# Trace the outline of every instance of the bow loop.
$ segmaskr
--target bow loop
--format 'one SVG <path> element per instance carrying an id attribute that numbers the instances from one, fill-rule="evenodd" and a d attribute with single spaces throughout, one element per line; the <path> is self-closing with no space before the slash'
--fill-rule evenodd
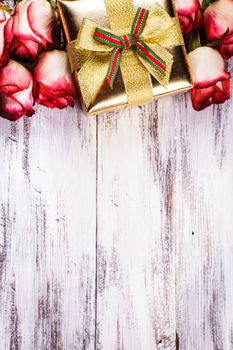
<path id="1" fill-rule="evenodd" d="M 112 90 L 115 79 L 121 65 L 124 83 L 127 77 L 127 86 L 125 85 L 127 96 L 131 99 L 130 106 L 138 102 L 137 92 L 145 82 L 146 92 L 140 100 L 151 100 L 152 94 L 148 92 L 152 87 L 149 73 L 162 85 L 166 86 L 169 82 L 173 61 L 173 57 L 167 48 L 173 46 L 184 45 L 182 34 L 178 22 L 178 18 L 171 18 L 167 12 L 156 3 L 150 10 L 139 8 L 136 13 L 131 29 L 125 30 L 122 27 L 117 34 L 103 27 L 97 25 L 88 19 L 84 19 L 79 31 L 78 38 L 73 42 L 69 42 L 73 67 L 79 70 L 78 76 L 81 92 L 87 108 L 98 94 L 105 81 Z M 135 60 L 133 65 L 128 66 L 128 54 L 137 56 L 139 60 Z M 134 80 L 141 83 L 137 88 L 133 82 L 135 77 L 143 74 L 143 78 Z M 86 83 L 91 79 L 91 84 Z M 133 84 L 129 83 L 131 78 Z M 145 75 L 148 74 L 148 81 Z M 129 51 L 127 55 L 125 51 Z"/>
<path id="2" fill-rule="evenodd" d="M 103 43 L 114 48 L 112 54 L 106 79 L 108 86 L 113 90 L 113 85 L 118 71 L 120 66 L 121 56 L 121 51 L 124 49 L 129 49 L 134 47 L 137 54 L 143 58 L 164 76 L 166 75 L 167 63 L 164 58 L 161 57 L 157 54 L 148 46 L 144 42 L 139 39 L 146 25 L 147 20 L 149 13 L 149 11 L 141 7 L 137 10 L 131 31 L 131 34 L 127 34 L 120 36 L 115 35 L 115 34 L 97 27 L 95 30 L 93 37 L 96 41 Z"/>

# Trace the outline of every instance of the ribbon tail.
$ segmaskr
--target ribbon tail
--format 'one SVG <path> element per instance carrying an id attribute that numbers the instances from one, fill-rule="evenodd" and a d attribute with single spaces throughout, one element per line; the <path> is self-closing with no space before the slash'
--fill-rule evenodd
<path id="1" fill-rule="evenodd" d="M 121 62 L 122 50 L 118 48 L 115 48 L 113 51 L 110 62 L 108 70 L 106 77 L 107 85 L 112 89 L 113 89 L 113 85 L 117 74 L 119 69 L 120 63 Z"/>
<path id="2" fill-rule="evenodd" d="M 99 27 L 98 28 L 104 31 L 104 28 L 91 21 L 87 19 L 84 19 L 79 30 L 79 32 L 76 41 L 75 48 L 79 50 L 79 49 L 83 49 L 98 52 L 109 52 L 113 50 L 113 48 L 105 43 L 95 40 L 94 36 L 96 29 L 97 25 Z"/>
<path id="3" fill-rule="evenodd" d="M 174 25 L 169 28 L 168 28 L 165 35 L 158 36 L 160 46 L 167 48 L 177 46 L 184 46 L 184 39 L 181 30 L 179 22 L 180 21 L 176 18 L 172 18 L 173 24 Z"/>
<path id="4" fill-rule="evenodd" d="M 109 64 L 109 54 L 100 54 L 98 55 L 91 56 L 83 66 L 78 72 L 78 80 L 79 86 L 83 100 L 87 109 L 89 108 L 96 98 L 100 91 L 105 81 L 108 70 Z"/>
<path id="5" fill-rule="evenodd" d="M 169 82 L 173 61 L 173 56 L 164 48 L 157 44 L 151 45 L 147 45 L 139 40 L 136 45 L 136 50 L 139 59 L 144 66 L 150 73 L 161 85 L 166 86 L 170 83 Z"/>

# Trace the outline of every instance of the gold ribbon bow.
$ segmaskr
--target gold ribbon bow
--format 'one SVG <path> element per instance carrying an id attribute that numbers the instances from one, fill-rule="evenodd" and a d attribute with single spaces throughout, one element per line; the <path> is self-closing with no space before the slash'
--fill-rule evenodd
<path id="1" fill-rule="evenodd" d="M 133 47 L 127 50 L 123 50 L 120 65 L 122 75 L 127 95 L 129 106 L 137 105 L 149 102 L 153 100 L 153 95 L 151 78 L 150 74 L 163 86 L 168 85 L 170 77 L 173 61 L 173 57 L 167 48 L 180 45 L 184 45 L 183 38 L 177 18 L 172 18 L 160 5 L 156 4 L 150 10 L 143 31 L 138 39 L 145 44 L 157 55 L 166 61 L 166 72 L 165 74 L 149 63 L 142 55 L 138 55 L 137 51 Z M 78 70 L 78 82 L 85 105 L 88 108 L 95 99 L 103 86 L 109 69 L 109 65 L 114 47 L 108 45 L 102 42 L 96 41 L 93 36 L 97 28 L 101 30 L 110 32 L 109 29 L 99 26 L 95 23 L 87 19 L 84 19 L 80 28 L 77 39 L 68 44 L 67 50 L 73 71 Z M 127 35 L 131 30 L 133 24 L 135 13 L 130 0 L 115 0 L 112 7 L 112 0 L 105 0 L 108 15 L 112 29 L 111 33 L 115 35 Z M 125 8 L 118 17 L 116 14 L 116 8 L 120 9 L 121 4 Z M 121 16 L 127 16 L 129 20 L 124 22 Z M 128 4 L 130 11 L 124 13 Z M 118 5 L 114 4 L 118 2 Z"/>

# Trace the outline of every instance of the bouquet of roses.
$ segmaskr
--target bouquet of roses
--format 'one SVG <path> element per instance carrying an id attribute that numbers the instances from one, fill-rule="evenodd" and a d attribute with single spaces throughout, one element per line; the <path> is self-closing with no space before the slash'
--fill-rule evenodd
<path id="1" fill-rule="evenodd" d="M 62 48 L 62 42 L 60 32 L 59 23 L 55 9 L 55 5 L 54 1 L 40 0 L 23 0 L 17 2 L 14 8 L 11 10 L 6 6 L 0 3 L 0 116 L 12 120 L 16 120 L 25 115 L 30 117 L 34 112 L 33 104 L 38 103 L 51 108 L 64 108 L 68 106 L 73 106 L 76 94 L 73 78 L 70 72 L 69 64 L 66 52 Z"/>
<path id="2" fill-rule="evenodd" d="M 0 116 L 12 120 L 16 120 L 25 115 L 30 116 L 34 114 L 34 103 L 42 104 L 50 108 L 64 108 L 68 106 L 73 106 L 76 95 L 75 85 L 70 70 L 67 55 L 64 49 L 64 42 L 61 28 L 56 9 L 56 0 L 18 0 L 12 10 L 0 2 Z M 193 107 L 197 110 L 203 109 L 214 103 L 222 103 L 230 97 L 230 73 L 226 72 L 224 59 L 227 59 L 233 55 L 233 0 L 218 0 L 212 2 L 205 0 L 200 4 L 199 0 L 175 0 L 177 9 L 188 52 L 188 58 L 194 83 L 194 87 L 191 92 Z"/>
<path id="3" fill-rule="evenodd" d="M 230 73 L 225 70 L 225 60 L 229 59 L 233 54 L 233 0 L 203 0 L 202 4 L 197 0 L 175 0 L 182 31 L 184 36 L 188 53 L 188 59 L 194 84 L 194 87 L 191 92 L 192 103 L 195 110 L 201 110 L 213 104 L 218 104 L 223 103 L 230 98 Z"/>

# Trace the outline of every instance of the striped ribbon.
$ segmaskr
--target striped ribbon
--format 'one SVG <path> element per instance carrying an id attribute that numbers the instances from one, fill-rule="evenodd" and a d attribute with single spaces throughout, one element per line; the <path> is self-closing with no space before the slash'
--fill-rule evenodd
<path id="1" fill-rule="evenodd" d="M 107 83 L 111 89 L 113 89 L 113 85 L 120 66 L 120 63 L 123 49 L 128 49 L 134 47 L 137 53 L 142 56 L 145 60 L 157 69 L 164 75 L 166 74 L 166 62 L 160 57 L 147 45 L 142 41 L 139 38 L 142 33 L 146 23 L 149 11 L 140 7 L 137 11 L 132 27 L 131 34 L 120 36 L 115 35 L 107 31 L 97 28 L 96 29 L 93 38 L 98 41 L 114 47 L 112 54 L 106 78 Z"/>

